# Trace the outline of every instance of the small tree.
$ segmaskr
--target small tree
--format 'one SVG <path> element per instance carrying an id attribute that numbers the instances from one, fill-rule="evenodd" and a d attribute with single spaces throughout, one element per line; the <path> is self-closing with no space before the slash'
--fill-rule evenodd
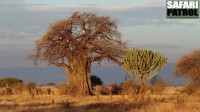
<path id="1" fill-rule="evenodd" d="M 140 87 L 139 94 L 144 93 L 144 89 L 147 82 L 150 79 L 156 75 L 158 71 L 164 68 L 167 62 L 167 58 L 162 55 L 158 52 L 150 51 L 152 50 L 146 50 L 134 49 L 130 51 L 128 51 L 126 52 L 123 58 L 123 64 L 122 66 L 124 70 L 134 81 L 134 82 L 138 82 L 140 85 Z"/>
<path id="2" fill-rule="evenodd" d="M 192 52 L 181 57 L 176 64 L 176 65 L 175 69 L 174 74 L 179 77 L 183 76 L 189 78 L 193 84 L 200 84 L 200 50 L 196 50 Z"/>
<path id="3" fill-rule="evenodd" d="M 99 77 L 95 75 L 91 75 L 90 79 L 91 79 L 92 86 L 101 85 L 103 84 L 103 82 L 100 77 Z"/>

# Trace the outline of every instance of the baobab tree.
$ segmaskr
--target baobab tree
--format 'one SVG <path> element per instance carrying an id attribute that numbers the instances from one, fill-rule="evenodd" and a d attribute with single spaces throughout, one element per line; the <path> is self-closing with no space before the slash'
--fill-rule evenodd
<path id="1" fill-rule="evenodd" d="M 121 64 L 120 60 L 119 60 L 124 51 L 126 47 L 126 43 L 121 40 L 121 35 L 117 27 L 117 21 L 108 16 L 99 16 L 94 13 L 85 13 L 75 12 L 70 17 L 66 19 L 60 20 L 50 25 L 47 32 L 44 33 L 38 41 L 36 41 L 35 48 L 34 52 L 29 55 L 29 57 L 36 66 L 38 61 L 44 61 L 48 63 L 46 64 L 53 65 L 59 67 L 64 67 L 68 79 L 67 83 L 77 87 L 77 94 L 82 95 L 92 94 L 91 89 L 92 88 L 91 83 L 90 77 L 91 67 L 92 62 L 100 62 L 105 59 L 116 63 Z"/>
<path id="2" fill-rule="evenodd" d="M 183 76 L 189 79 L 190 79 L 190 81 L 194 84 L 200 84 L 200 50 L 195 50 L 192 52 L 182 56 L 178 61 L 176 64 L 176 65 L 175 69 L 174 74 L 179 77 Z"/>

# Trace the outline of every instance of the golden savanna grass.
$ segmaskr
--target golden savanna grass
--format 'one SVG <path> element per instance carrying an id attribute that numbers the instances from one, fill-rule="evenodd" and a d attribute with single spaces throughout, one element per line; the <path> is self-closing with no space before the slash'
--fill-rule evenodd
<path id="1" fill-rule="evenodd" d="M 179 90 L 183 87 L 167 87 L 164 92 L 163 95 L 155 95 L 149 94 L 145 96 L 145 100 L 141 102 L 141 101 L 137 100 L 133 97 L 134 98 L 130 98 L 127 94 L 124 98 L 120 95 L 113 95 L 112 98 L 108 95 L 101 95 L 98 99 L 97 96 L 79 97 L 72 97 L 64 95 L 59 95 L 57 91 L 54 95 L 36 95 L 32 100 L 32 96 L 28 94 L 17 95 L 5 96 L 0 96 L 0 112 L 199 112 L 200 110 L 200 96 L 197 95 L 189 96 L 183 94 L 179 94 Z"/>

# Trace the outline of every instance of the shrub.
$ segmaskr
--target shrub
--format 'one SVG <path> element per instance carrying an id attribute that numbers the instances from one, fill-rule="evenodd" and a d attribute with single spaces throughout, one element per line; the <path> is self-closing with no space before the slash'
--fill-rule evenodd
<path id="1" fill-rule="evenodd" d="M 21 94 L 24 88 L 24 83 L 17 83 L 13 84 L 10 86 L 14 93 L 15 91 L 15 94 Z"/>
<path id="2" fill-rule="evenodd" d="M 55 86 L 57 84 L 53 83 L 48 83 L 45 85 L 50 86 Z"/>
<path id="3" fill-rule="evenodd" d="M 166 82 L 160 77 L 156 76 L 150 81 L 150 84 L 149 89 L 151 93 L 156 94 L 160 94 L 160 96 L 163 92 L 166 86 Z"/>
<path id="4" fill-rule="evenodd" d="M 30 82 L 26 84 L 25 84 L 24 88 L 29 91 L 30 95 L 32 92 L 30 91 L 33 91 L 31 90 L 36 88 L 36 83 L 34 82 Z"/>
<path id="5" fill-rule="evenodd" d="M 99 77 L 95 75 L 91 75 L 90 80 L 91 78 L 91 83 L 93 87 L 97 85 L 103 85 L 103 82 L 100 77 Z"/>
<path id="6" fill-rule="evenodd" d="M 0 79 L 0 87 L 4 87 L 9 86 L 12 84 L 21 83 L 23 83 L 23 81 L 19 79 L 15 78 L 11 78 L 10 77 L 6 78 Z"/>
<path id="7" fill-rule="evenodd" d="M 98 86 L 96 87 L 96 91 L 98 94 L 105 95 L 109 95 L 110 93 L 109 87 L 108 89 L 106 86 Z"/>
<path id="8" fill-rule="evenodd" d="M 121 90 L 121 87 L 116 84 L 112 84 L 107 86 L 111 89 L 111 93 L 115 95 L 119 94 Z"/>
<path id="9" fill-rule="evenodd" d="M 121 89 L 122 94 L 135 95 L 137 95 L 139 91 L 140 88 L 139 85 L 136 84 L 132 81 L 134 80 L 127 80 L 123 83 L 122 83 L 121 87 L 122 91 Z"/>
<path id="10" fill-rule="evenodd" d="M 62 83 L 58 84 L 57 88 L 58 88 L 60 95 L 64 95 L 67 94 L 67 83 Z"/>
<path id="11" fill-rule="evenodd" d="M 186 107 L 186 103 L 189 101 L 184 97 L 182 97 L 178 95 L 179 96 L 176 96 L 174 103 L 174 108 L 177 110 L 184 109 Z"/>
<path id="12" fill-rule="evenodd" d="M 199 85 L 193 84 L 188 84 L 188 86 L 187 84 L 181 92 L 182 93 L 186 93 L 188 95 L 192 95 L 196 93 L 197 93 L 197 92 L 199 89 Z"/>
<path id="13" fill-rule="evenodd" d="M 12 91 L 10 87 L 9 87 L 5 89 L 5 95 L 12 95 Z"/>
<path id="14" fill-rule="evenodd" d="M 58 83 L 58 87 L 57 85 L 60 95 L 69 95 L 73 96 L 77 95 L 77 91 L 78 93 L 77 89 L 78 88 L 74 85 L 66 83 L 60 83 L 59 85 Z"/>

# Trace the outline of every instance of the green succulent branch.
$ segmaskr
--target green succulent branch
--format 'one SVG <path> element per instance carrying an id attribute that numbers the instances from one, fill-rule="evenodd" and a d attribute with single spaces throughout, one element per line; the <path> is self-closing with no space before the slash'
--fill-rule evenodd
<path id="1" fill-rule="evenodd" d="M 123 64 L 122 66 L 124 70 L 130 77 L 134 79 L 138 79 L 141 82 L 145 82 L 147 81 L 156 75 L 158 71 L 163 69 L 166 65 L 168 58 L 167 58 L 158 52 L 151 51 L 151 50 L 138 49 L 134 49 L 130 51 L 127 51 L 123 57 Z"/>

